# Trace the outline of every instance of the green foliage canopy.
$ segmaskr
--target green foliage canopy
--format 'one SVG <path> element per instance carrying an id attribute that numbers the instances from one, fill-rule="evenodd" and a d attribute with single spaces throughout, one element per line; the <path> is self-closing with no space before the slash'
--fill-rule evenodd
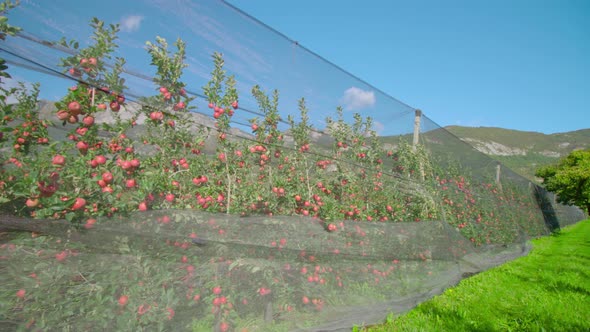
<path id="1" fill-rule="evenodd" d="M 547 190 L 551 191 L 557 194 L 559 202 L 570 205 L 575 205 L 581 208 L 585 208 L 590 215 L 590 150 L 578 150 L 572 152 L 566 157 L 560 160 L 557 164 L 543 167 L 537 170 L 536 176 L 541 177 Z"/>

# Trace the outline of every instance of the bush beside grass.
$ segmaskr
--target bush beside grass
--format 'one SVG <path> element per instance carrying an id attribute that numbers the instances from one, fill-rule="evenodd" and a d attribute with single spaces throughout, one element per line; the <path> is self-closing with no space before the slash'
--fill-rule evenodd
<path id="1" fill-rule="evenodd" d="M 533 250 L 529 255 L 462 281 L 458 286 L 447 290 L 442 294 L 420 305 L 408 313 L 398 317 L 390 316 L 385 324 L 368 328 L 370 332 L 385 331 L 590 331 L 590 220 L 585 220 L 562 230 L 554 235 L 533 240 Z"/>

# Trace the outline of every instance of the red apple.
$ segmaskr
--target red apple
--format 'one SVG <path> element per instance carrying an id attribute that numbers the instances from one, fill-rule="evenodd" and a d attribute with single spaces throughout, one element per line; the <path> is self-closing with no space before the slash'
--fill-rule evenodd
<path id="1" fill-rule="evenodd" d="M 59 120 L 63 121 L 67 120 L 70 116 L 70 115 L 69 111 L 64 110 L 61 110 L 57 111 L 57 116 Z"/>
<path id="2" fill-rule="evenodd" d="M 70 68 L 68 71 L 71 76 L 77 77 L 81 76 L 81 74 L 79 70 L 75 68 Z"/>
<path id="3" fill-rule="evenodd" d="M 167 317 L 169 321 L 170 320 L 174 317 L 175 314 L 175 311 L 171 308 L 167 308 L 168 313 L 169 313 Z"/>
<path id="4" fill-rule="evenodd" d="M 128 302 L 128 296 L 126 295 L 121 295 L 118 300 L 119 305 L 121 306 L 125 306 Z"/>
<path id="5" fill-rule="evenodd" d="M 86 127 L 80 127 L 76 129 L 76 133 L 81 136 L 84 136 L 88 130 L 88 128 Z"/>
<path id="6" fill-rule="evenodd" d="M 85 126 L 89 127 L 93 125 L 95 120 L 94 117 L 90 116 L 87 116 L 83 118 L 82 122 Z"/>
<path id="7" fill-rule="evenodd" d="M 84 152 L 88 150 L 88 144 L 83 141 L 79 141 L 78 143 L 77 141 L 76 147 L 82 152 Z"/>
<path id="8" fill-rule="evenodd" d="M 92 218 L 90 218 L 90 220 L 89 218 L 84 226 L 87 230 L 88 229 L 92 228 L 95 223 L 96 223 L 96 219 Z"/>
<path id="9" fill-rule="evenodd" d="M 110 109 L 114 112 L 118 112 L 120 109 L 120 104 L 116 101 L 112 101 L 109 106 L 110 106 Z"/>
<path id="10" fill-rule="evenodd" d="M 106 172 L 102 174 L 102 180 L 106 183 L 108 184 L 112 182 L 113 180 L 113 174 L 110 172 Z"/>
<path id="11" fill-rule="evenodd" d="M 132 159 L 130 162 L 132 167 L 134 168 L 138 168 L 140 165 L 140 161 L 137 159 Z"/>
<path id="12" fill-rule="evenodd" d="M 83 198 L 76 198 L 74 203 L 72 206 L 72 210 L 77 211 L 75 210 L 79 210 L 85 207 L 86 203 L 86 200 Z"/>
<path id="13" fill-rule="evenodd" d="M 68 252 L 67 251 L 63 251 L 55 255 L 56 260 L 62 262 L 60 261 L 64 261 L 67 258 L 68 254 Z"/>
<path id="14" fill-rule="evenodd" d="M 184 109 L 186 105 L 185 104 L 185 103 L 181 101 L 179 102 L 174 106 L 175 110 L 180 110 Z"/>
<path id="15" fill-rule="evenodd" d="M 74 115 L 80 114 L 81 108 L 81 107 L 80 103 L 76 101 L 73 101 L 68 104 L 68 108 L 71 114 Z"/>
<path id="16" fill-rule="evenodd" d="M 57 154 L 59 155 L 55 155 L 52 159 L 52 164 L 55 165 L 63 166 L 65 163 L 65 157 L 61 155 Z"/>
<path id="17" fill-rule="evenodd" d="M 95 157 L 96 162 L 100 165 L 102 165 L 106 163 L 106 157 L 102 155 L 99 155 Z"/>
<path id="18" fill-rule="evenodd" d="M 160 121 L 164 118 L 164 114 L 162 112 L 158 111 L 155 111 L 150 113 L 150 119 L 154 121 Z"/>
<path id="19" fill-rule="evenodd" d="M 39 200 L 35 198 L 36 199 L 28 198 L 25 203 L 27 207 L 32 208 L 38 206 L 39 202 Z"/>
<path id="20" fill-rule="evenodd" d="M 76 115 L 70 115 L 68 119 L 67 120 L 69 123 L 74 124 L 78 122 L 78 116 Z"/>
<path id="21" fill-rule="evenodd" d="M 121 165 L 121 168 L 125 170 L 129 170 L 132 169 L 132 166 L 130 161 L 124 160 L 126 161 L 121 162 L 120 167 Z"/>

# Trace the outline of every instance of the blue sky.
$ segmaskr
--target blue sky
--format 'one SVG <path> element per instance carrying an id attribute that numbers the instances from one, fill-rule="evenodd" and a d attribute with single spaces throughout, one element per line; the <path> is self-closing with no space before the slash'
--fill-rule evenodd
<path id="1" fill-rule="evenodd" d="M 396 134 L 412 129 L 413 108 L 421 108 L 429 118 L 441 125 L 493 126 L 550 133 L 590 128 L 590 11 L 590 1 L 377 1 L 323 0 L 310 1 L 228 0 L 232 4 L 288 37 L 277 34 L 217 0 L 153 0 L 84 2 L 69 0 L 26 0 L 8 16 L 12 23 L 23 27 L 25 32 L 45 40 L 56 40 L 64 36 L 80 40 L 83 46 L 90 44 L 88 23 L 93 15 L 110 23 L 121 23 L 119 55 L 128 58 L 127 69 L 146 75 L 153 75 L 149 57 L 144 49 L 145 41 L 160 35 L 171 43 L 179 37 L 187 42 L 187 69 L 183 77 L 191 91 L 200 92 L 212 68 L 210 55 L 215 51 L 223 52 L 228 72 L 237 76 L 241 107 L 253 110 L 258 106 L 248 92 L 254 84 L 260 84 L 266 91 L 276 88 L 281 92 L 281 111 L 284 116 L 297 113 L 297 100 L 305 96 L 314 125 L 321 128 L 325 115 L 334 115 L 336 106 L 343 106 L 347 120 L 356 112 L 374 117 L 376 129 L 382 134 Z M 16 37 L 3 43 L 3 47 L 52 68 L 58 63 L 59 53 Z M 18 68 L 12 68 L 16 79 L 42 82 L 42 98 L 58 99 L 72 83 Z M 130 92 L 139 95 L 153 95 L 156 88 L 148 82 L 129 75 Z M 310 53 L 306 49 L 334 63 L 346 72 L 330 65 Z M 197 99 L 199 110 L 206 113 L 205 101 Z M 235 118 L 245 123 L 250 114 L 242 113 Z M 116 14 L 105 14 L 104 8 L 117 8 Z"/>
<path id="2" fill-rule="evenodd" d="M 228 0 L 234 5 L 387 93 L 414 107 L 422 109 L 430 118 L 442 125 L 455 124 L 474 126 L 493 126 L 550 133 L 590 128 L 590 1 L 555 0 L 439 1 L 406 1 L 368 0 L 312 1 Z"/>

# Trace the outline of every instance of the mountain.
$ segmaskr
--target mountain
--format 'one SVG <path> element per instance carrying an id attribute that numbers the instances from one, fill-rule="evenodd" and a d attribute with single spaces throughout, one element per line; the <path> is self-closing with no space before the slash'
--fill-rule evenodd
<path id="1" fill-rule="evenodd" d="M 535 170 L 542 166 L 554 163 L 574 150 L 590 148 L 590 129 L 585 129 L 563 133 L 547 134 L 490 127 L 475 127 L 449 126 L 444 128 L 451 133 L 481 152 L 499 161 L 516 172 L 531 180 L 539 182 L 534 176 Z"/>

